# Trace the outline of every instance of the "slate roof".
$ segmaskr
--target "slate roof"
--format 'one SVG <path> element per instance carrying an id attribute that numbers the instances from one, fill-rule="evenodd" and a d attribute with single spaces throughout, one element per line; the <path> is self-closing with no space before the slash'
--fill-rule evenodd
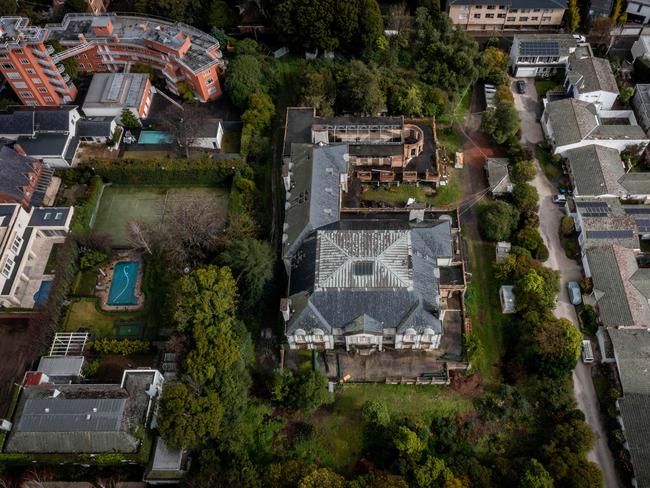
<path id="1" fill-rule="evenodd" d="M 593 282 L 594 295 L 596 299 L 601 322 L 607 327 L 623 327 L 627 326 L 650 327 L 650 307 L 647 294 L 649 289 L 650 279 L 650 269 L 639 269 L 633 250 L 615 244 L 587 249 L 586 255 Z"/>
<path id="2" fill-rule="evenodd" d="M 66 149 L 69 137 L 63 134 L 40 134 L 33 138 L 22 137 L 18 138 L 17 142 L 27 155 L 30 155 L 42 157 L 55 157 L 53 156 L 63 157 Z"/>
<path id="3" fill-rule="evenodd" d="M 442 328 L 439 318 L 439 276 L 438 259 L 453 257 L 451 226 L 447 219 L 432 223 L 398 229 L 388 229 L 322 230 L 316 232 L 316 239 L 308 239 L 305 244 L 316 241 L 315 253 L 300 251 L 292 263 L 291 282 L 295 276 L 300 276 L 303 290 L 296 290 L 293 284 L 291 298 L 293 314 L 287 326 L 287 332 L 291 333 L 298 329 L 311 330 L 317 328 L 330 333 L 335 328 L 341 328 L 345 333 L 363 330 L 379 334 L 384 328 L 396 328 L 399 332 L 411 328 L 421 332 L 426 328 L 441 334 Z"/>
<path id="4" fill-rule="evenodd" d="M 594 130 L 590 132 L 586 139 L 591 140 L 618 139 L 643 140 L 647 140 L 648 137 L 640 126 L 636 125 L 598 125 Z"/>
<path id="5" fill-rule="evenodd" d="M 486 162 L 488 176 L 489 188 L 495 188 L 507 179 L 509 182 L 508 173 L 508 168 L 509 160 L 506 158 L 488 158 Z"/>
<path id="6" fill-rule="evenodd" d="M 636 195 L 650 195 L 650 172 L 627 172 L 620 180 L 621 186 L 626 190 L 627 194 Z"/>
<path id="7" fill-rule="evenodd" d="M 293 144 L 291 153 L 292 169 L 291 167 L 293 185 L 288 196 L 288 207 L 285 211 L 284 233 L 286 237 L 283 248 L 283 256 L 288 257 L 296 252 L 306 237 L 315 230 L 339 220 L 340 204 L 340 175 L 347 172 L 347 158 L 348 148 L 347 144 L 316 146 L 309 144 Z"/>
<path id="8" fill-rule="evenodd" d="M 59 227 L 64 226 L 69 214 L 73 211 L 73 207 L 40 207 L 32 209 L 32 214 L 30 218 L 29 225 L 31 227 L 45 227 L 49 226 L 54 227 Z"/>
<path id="9" fill-rule="evenodd" d="M 76 135 L 82 137 L 111 137 L 111 128 L 114 117 L 94 117 L 79 120 L 77 123 L 77 128 Z"/>
<path id="10" fill-rule="evenodd" d="M 567 8 L 567 2 L 563 0 L 512 0 L 504 2 L 504 0 L 482 0 L 478 3 L 477 0 L 449 0 L 447 5 L 478 5 L 476 4 L 485 5 L 507 5 L 511 8 L 543 8 L 556 9 L 560 8 L 565 9 Z"/>
<path id="11" fill-rule="evenodd" d="M 607 59 L 592 56 L 588 50 L 579 48 L 569 56 L 569 63 L 567 69 L 567 74 L 571 83 L 578 88 L 579 93 L 584 93 L 596 91 L 604 91 L 618 94 L 619 92 L 617 84 L 611 69 L 611 65 Z"/>
<path id="12" fill-rule="evenodd" d="M 292 144 L 306 144 L 311 143 L 311 129 L 313 120 L 315 116 L 315 109 L 303 107 L 289 107 L 287 109 L 285 131 L 283 156 L 290 156 Z"/>
<path id="13" fill-rule="evenodd" d="M 0 134 L 7 135 L 19 135 L 30 136 L 34 134 L 34 111 L 29 112 L 25 111 L 15 112 L 0 112 Z"/>
<path id="14" fill-rule="evenodd" d="M 636 394 L 650 395 L 650 333 L 645 329 L 616 329 L 612 328 L 607 330 L 611 339 L 618 369 L 624 396 Z"/>
<path id="15" fill-rule="evenodd" d="M 632 462 L 636 484 L 640 488 L 646 488 L 650 487 L 650 464 L 648 461 L 650 458 L 650 414 L 650 395 L 627 394 L 617 401 L 623 422 L 625 432 L 624 432 Z"/>
<path id="16" fill-rule="evenodd" d="M 35 173 L 34 163 L 38 163 L 35 159 L 23 156 L 7 146 L 0 147 L 0 194 L 5 195 L 17 201 L 21 201 L 24 196 L 23 188 L 30 183 L 29 173 Z"/>
<path id="17" fill-rule="evenodd" d="M 547 104 L 546 109 L 548 113 L 549 121 L 552 127 L 556 145 L 562 146 L 579 142 L 586 138 L 590 132 L 594 130 L 598 125 L 597 113 L 596 108 L 593 104 L 572 98 L 554 101 Z"/>
<path id="18" fill-rule="evenodd" d="M 626 192 L 619 182 L 625 173 L 623 163 L 617 150 L 599 145 L 589 145 L 584 147 L 568 150 L 566 154 L 567 161 L 574 179 L 575 195 L 594 196 L 606 194 L 623 196 Z"/>

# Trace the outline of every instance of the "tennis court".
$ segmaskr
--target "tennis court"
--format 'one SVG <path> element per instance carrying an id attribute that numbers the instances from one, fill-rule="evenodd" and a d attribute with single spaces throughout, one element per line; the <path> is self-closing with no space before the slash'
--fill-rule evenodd
<path id="1" fill-rule="evenodd" d="M 115 327 L 116 328 L 115 337 L 119 339 L 137 339 L 143 337 L 143 327 L 141 323 L 116 322 Z"/>
<path id="2" fill-rule="evenodd" d="M 99 233 L 111 235 L 114 247 L 129 247 L 126 226 L 129 221 L 135 221 L 147 224 L 163 223 L 165 208 L 175 203 L 197 199 L 214 202 L 216 218 L 218 213 L 225 216 L 227 210 L 228 196 L 226 190 L 218 188 L 199 188 L 185 187 L 171 188 L 165 187 L 107 186 L 104 191 L 97 214 L 94 230 Z"/>

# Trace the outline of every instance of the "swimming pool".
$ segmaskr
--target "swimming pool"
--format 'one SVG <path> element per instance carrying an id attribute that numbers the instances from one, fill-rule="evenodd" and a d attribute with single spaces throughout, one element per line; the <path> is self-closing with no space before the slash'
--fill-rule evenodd
<path id="1" fill-rule="evenodd" d="M 51 281 L 42 281 L 40 286 L 37 292 L 33 296 L 35 303 L 35 307 L 42 307 L 46 305 L 48 299 L 49 293 L 51 289 L 52 283 Z"/>
<path id="2" fill-rule="evenodd" d="M 138 144 L 170 144 L 172 141 L 170 136 L 166 133 L 162 131 L 141 131 L 138 141 Z"/>
<path id="3" fill-rule="evenodd" d="M 135 305 L 139 303 L 135 293 L 135 288 L 138 274 L 139 264 L 137 261 L 122 261 L 115 264 L 113 275 L 107 302 L 108 306 Z"/>

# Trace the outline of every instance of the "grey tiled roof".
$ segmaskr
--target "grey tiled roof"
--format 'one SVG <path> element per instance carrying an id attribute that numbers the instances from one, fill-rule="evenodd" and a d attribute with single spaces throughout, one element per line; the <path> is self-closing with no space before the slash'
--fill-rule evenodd
<path id="1" fill-rule="evenodd" d="M 576 212 L 580 214 L 582 230 L 585 234 L 585 244 L 587 248 L 613 244 L 632 249 L 640 249 L 637 224 L 634 217 L 626 213 L 617 197 L 575 197 Z M 598 209 L 592 208 L 598 204 Z"/>
<path id="2" fill-rule="evenodd" d="M 114 117 L 94 117 L 79 120 L 77 123 L 77 130 L 76 132 L 77 136 L 86 137 L 111 137 L 111 128 Z"/>
<path id="3" fill-rule="evenodd" d="M 624 175 L 625 169 L 617 150 L 598 145 L 590 145 L 584 147 L 568 150 L 566 156 L 571 172 L 574 178 L 576 194 L 586 196 L 596 196 L 604 194 L 621 195 L 627 193 L 619 183 L 620 178 Z"/>
<path id="4" fill-rule="evenodd" d="M 502 0 L 482 0 L 478 3 L 477 0 L 449 0 L 448 5 L 504 5 L 504 3 L 511 8 L 532 8 L 567 9 L 567 2 L 563 0 L 510 0 L 506 2 Z"/>
<path id="5" fill-rule="evenodd" d="M 636 195 L 646 195 L 650 194 L 650 172 L 627 172 L 620 180 L 621 186 L 625 189 L 627 194 Z"/>
<path id="6" fill-rule="evenodd" d="M 650 333 L 645 329 L 619 329 L 609 328 L 608 332 L 611 339 L 624 395 L 637 394 L 650 395 Z"/>
<path id="7" fill-rule="evenodd" d="M 27 155 L 38 157 L 56 156 L 63 157 L 68 143 L 68 136 L 63 134 L 40 134 L 33 138 L 27 138 L 21 137 L 16 141 L 23 149 Z"/>
<path id="8" fill-rule="evenodd" d="M 639 488 L 646 488 L 650 487 L 650 447 L 650 413 L 650 395 L 646 394 L 642 395 L 636 394 L 625 394 L 623 398 L 619 399 L 618 403 L 625 431 L 624 433 L 628 444 L 628 448 L 631 456 L 636 484 Z"/>
<path id="9" fill-rule="evenodd" d="M 622 327 L 629 326 L 650 327 L 650 306 L 644 294 L 648 288 L 648 282 L 650 274 L 639 268 L 633 251 L 618 245 L 610 245 L 587 249 L 586 255 L 593 282 L 594 295 L 596 299 L 601 322 L 607 327 Z M 642 272 L 634 277 L 635 283 L 631 279 L 638 271 Z"/>
<path id="10" fill-rule="evenodd" d="M 586 139 L 593 140 L 616 139 L 643 140 L 647 140 L 648 137 L 640 126 L 636 125 L 599 125 L 587 135 Z"/>
<path id="11" fill-rule="evenodd" d="M 292 144 L 306 144 L 311 143 L 311 130 L 312 124 L 315 114 L 315 108 L 297 107 L 287 107 L 283 156 L 290 156 Z"/>
<path id="12" fill-rule="evenodd" d="M 37 161 L 32 158 L 23 156 L 6 146 L 0 147 L 0 194 L 7 195 L 19 202 L 24 196 L 22 188 L 30 183 L 28 174 L 35 171 L 33 164 Z"/>
<path id="13" fill-rule="evenodd" d="M 34 132 L 34 111 L 24 111 L 18 112 L 8 111 L 6 112 L 0 112 L 0 134 L 11 135 L 20 135 L 31 136 Z"/>
<path id="14" fill-rule="evenodd" d="M 509 160 L 506 158 L 488 158 L 486 162 L 488 175 L 488 180 L 490 188 L 494 188 L 505 180 L 508 176 L 508 168 Z"/>
<path id="15" fill-rule="evenodd" d="M 611 65 L 607 59 L 592 56 L 578 48 L 574 53 L 569 56 L 568 75 L 573 85 L 577 87 L 580 93 L 584 93 L 596 91 L 604 91 L 618 94 L 619 92 L 617 84 L 611 69 Z"/>
<path id="16" fill-rule="evenodd" d="M 553 129 L 556 145 L 562 146 L 579 142 L 586 138 L 588 134 L 598 127 L 598 121 L 596 115 L 596 108 L 593 104 L 572 98 L 549 102 L 546 108 L 547 109 L 550 123 Z"/>

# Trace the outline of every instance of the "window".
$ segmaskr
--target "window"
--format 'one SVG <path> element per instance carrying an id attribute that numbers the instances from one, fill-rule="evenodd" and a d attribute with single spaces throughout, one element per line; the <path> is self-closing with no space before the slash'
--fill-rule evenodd
<path id="1" fill-rule="evenodd" d="M 496 6 L 494 5 L 488 5 L 487 8 L 489 10 L 495 10 L 496 8 Z"/>
<path id="2" fill-rule="evenodd" d="M 519 11 L 516 9 L 512 9 L 511 8 L 510 13 L 516 13 Z"/>
<path id="3" fill-rule="evenodd" d="M 215 81 L 211 78 L 208 78 L 205 82 L 206 85 L 209 85 L 213 83 Z"/>
<path id="4" fill-rule="evenodd" d="M 26 71 L 29 74 L 36 74 L 36 71 L 35 70 L 31 68 L 27 68 Z"/>
<path id="5" fill-rule="evenodd" d="M 3 267 L 2 271 L 2 275 L 8 278 L 10 277 L 11 273 L 13 270 L 15 263 L 11 258 L 7 257 L 7 259 Z"/>
<path id="6" fill-rule="evenodd" d="M 481 14 L 475 14 L 474 13 L 473 18 L 478 19 L 482 18 L 481 17 Z"/>
<path id="7" fill-rule="evenodd" d="M 22 245 L 23 241 L 23 240 L 20 236 L 16 236 L 11 246 L 11 250 L 14 254 L 18 254 Z"/>
<path id="8" fill-rule="evenodd" d="M 551 17 L 549 16 L 543 16 L 542 19 L 543 22 L 547 22 L 551 21 Z"/>
<path id="9" fill-rule="evenodd" d="M 87 60 L 88 59 L 88 55 L 87 54 L 83 54 L 83 58 Z"/>
<path id="10" fill-rule="evenodd" d="M 476 4 L 475 9 L 481 9 L 484 7 L 481 5 L 477 5 Z"/>
<path id="11" fill-rule="evenodd" d="M 497 13 L 497 18 L 505 18 L 506 16 L 506 14 L 502 13 L 498 14 Z"/>
<path id="12" fill-rule="evenodd" d="M 506 20 L 510 22 L 512 22 L 516 20 L 516 17 L 512 16 L 511 17 L 507 17 L 507 19 Z"/>
<path id="13" fill-rule="evenodd" d="M 50 220 L 51 216 L 51 212 L 46 212 L 44 215 L 43 221 L 44 220 Z"/>
<path id="14" fill-rule="evenodd" d="M 14 65 L 11 63 L 2 63 L 2 68 L 7 69 L 14 69 Z"/>
<path id="15" fill-rule="evenodd" d="M 503 5 L 499 5 L 499 10 L 504 10 L 505 8 L 505 6 Z"/>
<path id="16" fill-rule="evenodd" d="M 38 106 L 38 102 L 31 100 L 29 100 L 24 103 L 28 106 Z"/>
<path id="17" fill-rule="evenodd" d="M 54 220 L 61 220 L 63 216 L 63 213 L 61 212 L 57 212 L 55 215 Z"/>
<path id="18" fill-rule="evenodd" d="M 526 22 L 528 21 L 528 17 L 519 17 L 519 21 L 522 22 Z"/>
<path id="19" fill-rule="evenodd" d="M 84 65 L 85 64 L 81 63 L 78 65 L 79 69 L 84 69 Z"/>
<path id="20" fill-rule="evenodd" d="M 22 82 L 14 82 L 14 88 L 18 88 L 19 89 L 23 88 L 23 89 L 28 87 L 26 83 L 21 81 Z"/>
<path id="21" fill-rule="evenodd" d="M 538 16 L 535 16 L 531 17 L 531 20 L 534 21 L 538 21 L 539 19 L 539 17 Z"/>
<path id="22" fill-rule="evenodd" d="M 25 65 L 30 64 L 30 61 L 28 59 L 24 58 L 20 58 L 20 60 L 19 60 L 21 64 Z"/>
<path id="23" fill-rule="evenodd" d="M 8 79 L 12 79 L 13 80 L 18 79 L 22 79 L 20 73 L 14 72 L 9 72 L 6 74 Z"/>
<path id="24" fill-rule="evenodd" d="M 494 18 L 494 14 L 489 13 L 491 14 L 486 14 L 486 16 L 485 17 L 489 19 L 493 19 Z"/>
<path id="25" fill-rule="evenodd" d="M 47 102 L 51 102 L 50 103 L 54 101 L 54 99 L 50 96 L 46 96 L 45 98 L 44 96 L 44 100 Z"/>
<path id="26" fill-rule="evenodd" d="M 23 50 L 21 49 L 15 49 L 14 52 L 16 54 L 23 54 Z"/>
<path id="27" fill-rule="evenodd" d="M 42 84 L 42 82 L 40 78 L 32 78 L 31 80 L 33 83 L 39 85 L 37 84 Z"/>
<path id="28" fill-rule="evenodd" d="M 47 88 L 43 87 L 38 87 L 37 89 L 39 93 L 43 93 L 43 94 L 47 93 Z"/>
<path id="29" fill-rule="evenodd" d="M 24 91 L 19 93 L 20 96 L 26 98 L 33 98 L 33 93 L 28 91 Z"/>
<path id="30" fill-rule="evenodd" d="M 208 94 L 211 95 L 215 93 L 216 93 L 217 89 L 217 88 L 213 86 L 208 89 Z"/>
<path id="31" fill-rule="evenodd" d="M 533 12 L 539 12 L 542 10 L 538 8 L 535 9 L 533 9 Z"/>

